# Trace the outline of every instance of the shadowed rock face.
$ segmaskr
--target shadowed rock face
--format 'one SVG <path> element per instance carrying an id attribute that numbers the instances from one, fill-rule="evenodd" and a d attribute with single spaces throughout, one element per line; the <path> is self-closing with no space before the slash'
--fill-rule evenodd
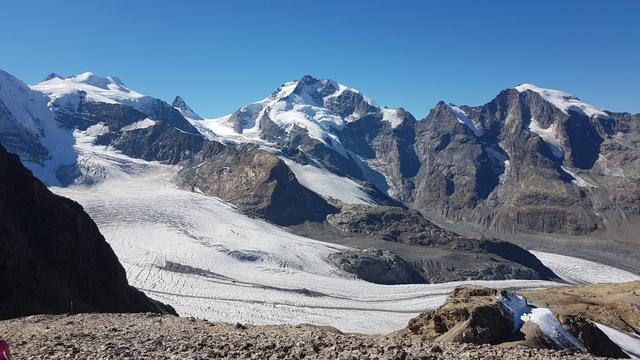
<path id="1" fill-rule="evenodd" d="M 142 312 L 175 313 L 173 309 L 148 298 L 141 292 L 128 285 L 124 270 L 112 250 L 98 230 L 95 224 L 76 202 L 53 194 L 23 167 L 17 156 L 10 154 L 0 146 L 0 251 L 0 281 L 3 291 L 0 301 L 0 319 L 43 313 L 88 312 Z"/>
<path id="2" fill-rule="evenodd" d="M 593 323 L 579 316 L 571 315 L 560 315 L 558 318 L 559 322 L 578 340 L 583 344 L 589 353 L 597 356 L 615 358 L 629 358 L 629 356 L 621 350 L 619 346 L 614 343 Z"/>

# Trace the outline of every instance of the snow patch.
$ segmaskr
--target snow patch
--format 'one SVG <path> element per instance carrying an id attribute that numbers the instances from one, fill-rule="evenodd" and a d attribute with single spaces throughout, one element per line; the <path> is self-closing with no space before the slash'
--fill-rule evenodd
<path id="1" fill-rule="evenodd" d="M 381 109 L 383 116 L 383 121 L 390 123 L 392 128 L 396 128 L 402 124 L 404 119 L 403 117 L 399 116 L 398 111 L 398 109 L 392 109 L 385 108 Z"/>
<path id="2" fill-rule="evenodd" d="M 593 188 L 597 187 L 597 186 L 590 183 L 585 180 L 581 177 L 577 175 L 577 174 L 566 167 L 561 165 L 561 169 L 573 177 L 572 183 L 573 183 L 577 186 L 585 188 Z"/>
<path id="3" fill-rule="evenodd" d="M 300 184 L 317 193 L 325 198 L 333 198 L 338 200 L 347 204 L 375 204 L 375 202 L 362 188 L 358 183 L 348 178 L 339 176 L 327 170 L 311 165 L 303 165 L 283 157 L 281 158 L 293 172 Z"/>
<path id="4" fill-rule="evenodd" d="M 541 127 L 539 123 L 532 117 L 529 124 L 528 129 L 532 132 L 540 136 L 544 141 L 550 149 L 555 157 L 560 158 L 564 158 L 564 151 L 561 144 L 557 131 L 557 127 L 555 123 L 550 126 L 546 129 Z"/>
<path id="5" fill-rule="evenodd" d="M 105 125 L 101 122 L 90 126 L 85 130 L 85 134 L 88 136 L 95 137 L 106 134 L 110 131 L 109 127 Z"/>
<path id="6" fill-rule="evenodd" d="M 615 343 L 628 355 L 633 359 L 640 359 L 640 338 L 628 335 L 622 332 L 599 323 L 595 323 L 596 326 L 607 335 L 608 338 Z"/>
<path id="7" fill-rule="evenodd" d="M 586 353 L 586 349 L 583 344 L 567 331 L 558 321 L 552 311 L 546 308 L 533 308 L 530 312 L 523 314 L 520 318 L 525 322 L 530 321 L 538 325 L 540 331 L 544 334 L 560 349 L 576 349 Z"/>
<path id="8" fill-rule="evenodd" d="M 515 87 L 515 89 L 520 92 L 524 92 L 528 90 L 538 93 L 542 97 L 568 115 L 570 111 L 574 111 L 582 113 L 590 117 L 603 117 L 607 118 L 609 117 L 604 111 L 582 101 L 573 95 L 557 90 L 541 88 L 531 84 L 523 84 Z"/>
<path id="9" fill-rule="evenodd" d="M 138 121 L 128 125 L 121 128 L 121 131 L 125 132 L 126 131 L 130 131 L 138 129 L 142 129 L 150 127 L 156 125 L 156 121 L 153 120 L 148 118 L 145 118 L 145 119 Z"/>
<path id="10" fill-rule="evenodd" d="M 537 325 L 540 331 L 557 347 L 561 349 L 571 349 L 586 352 L 585 346 L 566 330 L 558 321 L 552 311 L 546 308 L 536 308 L 528 305 L 525 298 L 519 295 L 511 293 L 504 293 L 497 296 L 506 312 L 513 317 L 514 330 L 519 331 L 525 322 L 531 322 Z"/>
<path id="11" fill-rule="evenodd" d="M 472 120 L 467 116 L 466 112 L 459 107 L 452 104 L 449 104 L 450 109 L 453 111 L 457 119 L 460 123 L 465 125 L 473 132 L 476 137 L 482 137 L 483 132 L 478 123 L 477 123 Z"/>

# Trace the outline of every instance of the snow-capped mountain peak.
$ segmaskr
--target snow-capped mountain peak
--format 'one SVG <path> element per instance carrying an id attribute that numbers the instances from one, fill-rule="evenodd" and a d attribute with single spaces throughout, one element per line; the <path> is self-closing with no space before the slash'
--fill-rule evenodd
<path id="1" fill-rule="evenodd" d="M 346 86 L 330 79 L 316 79 L 308 74 L 297 80 L 285 82 L 266 98 L 262 100 L 242 107 L 232 114 L 215 120 L 207 120 L 204 125 L 216 134 L 236 134 L 235 138 L 241 141 L 255 141 L 262 138 L 261 131 L 267 121 L 274 123 L 286 133 L 290 133 L 294 129 L 304 129 L 309 137 L 332 147 L 340 143 L 335 131 L 341 129 L 349 123 L 356 121 L 369 114 L 377 114 L 382 121 L 388 122 L 394 129 L 403 122 L 405 112 L 394 109 L 381 108 L 357 90 Z"/>
<path id="2" fill-rule="evenodd" d="M 32 89 L 43 93 L 49 96 L 52 105 L 57 106 L 66 106 L 77 103 L 81 97 L 89 101 L 124 104 L 131 105 L 135 103 L 139 103 L 145 96 L 129 89 L 124 84 L 119 78 L 110 76 L 106 77 L 100 77 L 91 72 L 86 72 L 81 74 L 67 77 L 55 76 L 49 76 L 43 81 L 31 87 Z"/>
<path id="3" fill-rule="evenodd" d="M 602 110 L 582 101 L 574 95 L 558 90 L 542 88 L 532 84 L 525 83 L 517 86 L 515 88 L 518 92 L 532 91 L 537 93 L 549 102 L 567 114 L 572 111 L 579 112 L 591 117 L 608 117 L 608 115 Z"/>
<path id="4" fill-rule="evenodd" d="M 20 126 L 25 128 L 30 132 L 41 135 L 43 131 L 44 122 L 51 119 L 52 115 L 48 110 L 46 106 L 46 97 L 32 91 L 25 83 L 6 72 L 0 70 L 0 99 L 4 100 L 2 102 L 15 118 L 20 120 Z"/>
<path id="5" fill-rule="evenodd" d="M 48 101 L 47 97 L 40 93 L 32 90 L 25 83 L 0 69 L 0 141 L 11 151 L 21 155 L 24 163 L 38 178 L 48 184 L 57 184 L 58 181 L 54 174 L 58 166 L 72 164 L 75 160 L 75 154 L 72 149 L 74 141 L 71 133 L 61 128 L 55 120 L 55 115 L 47 105 Z"/>
<path id="6" fill-rule="evenodd" d="M 184 100 L 184 99 L 179 96 L 176 96 L 176 97 L 172 103 L 172 106 L 180 112 L 186 119 L 191 120 L 203 120 L 203 118 L 193 111 L 187 104 Z"/>

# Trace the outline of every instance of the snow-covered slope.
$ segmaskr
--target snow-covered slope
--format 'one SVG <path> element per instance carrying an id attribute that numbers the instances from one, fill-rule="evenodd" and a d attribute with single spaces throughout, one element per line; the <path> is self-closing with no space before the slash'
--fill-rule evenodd
<path id="1" fill-rule="evenodd" d="M 536 325 L 539 329 L 554 346 L 561 349 L 566 349 L 574 351 L 586 352 L 584 345 L 565 329 L 556 318 L 552 311 L 547 308 L 535 308 L 527 304 L 526 299 L 519 295 L 511 293 L 498 295 L 498 297 L 504 309 L 513 317 L 514 329 L 520 329 L 525 322 L 530 322 Z"/>
<path id="2" fill-rule="evenodd" d="M 76 160 L 76 156 L 72 148 L 74 139 L 70 131 L 61 128 L 55 120 L 55 115 L 47 105 L 48 99 L 40 93 L 32 90 L 24 83 L 6 72 L 0 70 L 0 102 L 8 110 L 8 114 L 0 114 L 0 138 L 9 137 L 16 141 L 3 141 L 10 151 L 20 154 L 24 163 L 39 179 L 47 184 L 59 184 L 55 172 L 59 166 L 73 164 Z"/>
<path id="3" fill-rule="evenodd" d="M 51 75 L 41 82 L 31 87 L 34 90 L 47 95 L 50 99 L 50 106 L 71 109 L 75 108 L 82 98 L 88 101 L 127 105 L 144 112 L 156 99 L 141 94 L 126 87 L 118 77 L 100 77 L 91 72 L 86 72 L 75 76 L 64 77 L 54 74 Z"/>
<path id="4" fill-rule="evenodd" d="M 615 283 L 627 282 L 640 280 L 640 276 L 634 274 L 620 269 L 590 261 L 562 255 L 537 251 L 530 251 L 557 275 L 568 283 L 575 284 Z"/>
<path id="5" fill-rule="evenodd" d="M 522 84 L 514 88 L 521 93 L 528 90 L 538 93 L 540 95 L 546 100 L 564 112 L 567 113 L 574 111 L 580 112 L 590 117 L 596 116 L 597 117 L 609 117 L 604 111 L 582 101 L 573 95 L 557 90 L 541 88 L 532 84 Z"/>
<path id="6" fill-rule="evenodd" d="M 299 164 L 286 158 L 281 157 L 293 172 L 300 183 L 302 185 L 327 199 L 333 198 L 347 204 L 375 204 L 375 202 L 363 189 L 361 185 L 348 178 L 336 175 L 325 169 L 309 164 L 305 165 Z"/>
<path id="7" fill-rule="evenodd" d="M 446 294 L 459 284 L 385 286 L 360 281 L 334 267 L 327 260 L 327 255 L 347 248 L 290 234 L 285 230 L 262 221 L 244 216 L 222 201 L 196 193 L 178 190 L 171 181 L 173 167 L 132 159 L 99 146 L 91 146 L 91 136 L 79 134 L 78 148 L 82 160 L 91 165 L 96 173 L 108 173 L 107 179 L 92 187 L 78 186 L 51 189 L 55 192 L 80 202 L 95 221 L 126 269 L 130 283 L 157 299 L 172 305 L 183 315 L 196 316 L 216 321 L 262 323 L 310 323 L 336 326 L 342 330 L 375 333 L 383 333 L 402 328 L 410 318 L 425 310 L 437 307 L 444 301 Z M 479 282 L 487 286 L 525 288 L 558 285 L 542 281 Z"/>

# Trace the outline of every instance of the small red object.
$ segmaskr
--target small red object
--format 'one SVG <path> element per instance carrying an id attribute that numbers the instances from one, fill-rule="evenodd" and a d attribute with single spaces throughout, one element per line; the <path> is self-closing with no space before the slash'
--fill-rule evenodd
<path id="1" fill-rule="evenodd" d="M 8 345 L 5 340 L 0 340 L 0 360 L 9 360 L 10 358 L 9 346 Z"/>

